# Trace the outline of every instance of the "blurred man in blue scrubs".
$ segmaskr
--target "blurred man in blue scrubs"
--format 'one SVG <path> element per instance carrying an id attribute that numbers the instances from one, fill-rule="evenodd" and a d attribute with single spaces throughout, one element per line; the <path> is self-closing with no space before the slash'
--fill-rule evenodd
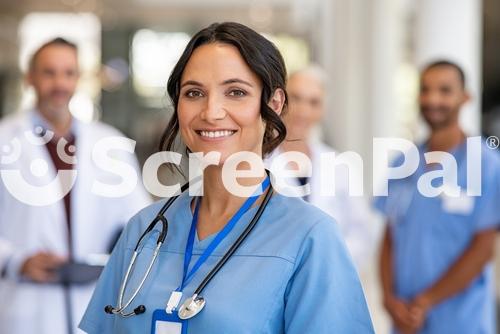
<path id="1" fill-rule="evenodd" d="M 428 65 L 422 73 L 419 100 L 421 113 L 432 132 L 427 141 L 419 146 L 420 162 L 416 172 L 407 178 L 389 181 L 388 196 L 376 198 L 375 206 L 387 216 L 388 223 L 382 245 L 380 264 L 384 304 L 392 319 L 395 333 L 495 333 L 493 272 L 491 263 L 494 249 L 495 231 L 500 223 L 500 211 L 498 207 L 500 195 L 500 160 L 498 152 L 487 147 L 485 143 L 481 143 L 481 180 L 482 192 L 480 196 L 470 196 L 466 194 L 467 185 L 466 168 L 467 160 L 466 137 L 458 122 L 460 109 L 470 99 L 465 87 L 465 77 L 461 68 L 455 64 L 447 61 L 439 61 Z M 434 197 L 426 197 L 416 188 L 419 177 L 432 170 L 440 169 L 439 164 L 426 165 L 423 153 L 442 150 L 453 155 L 457 163 L 457 183 L 461 188 L 460 196 L 452 197 L 444 194 Z M 394 166 L 402 165 L 404 159 L 397 159 Z"/>

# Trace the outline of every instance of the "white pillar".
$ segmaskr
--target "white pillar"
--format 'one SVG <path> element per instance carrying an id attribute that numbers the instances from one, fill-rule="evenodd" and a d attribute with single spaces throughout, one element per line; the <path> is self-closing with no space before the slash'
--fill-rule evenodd
<path id="1" fill-rule="evenodd" d="M 396 136 L 400 134 L 397 121 L 397 107 L 395 89 L 395 77 L 401 55 L 399 48 L 401 29 L 401 18 L 399 2 L 395 0 L 379 0 L 376 4 L 363 0 L 323 0 L 322 19 L 317 27 L 316 35 L 320 38 L 319 44 L 319 61 L 325 68 L 329 78 L 328 110 L 324 124 L 325 139 L 340 151 L 353 150 L 363 157 L 365 173 L 365 190 L 371 194 L 372 174 L 372 137 L 383 136 Z"/>
<path id="2" fill-rule="evenodd" d="M 481 58 L 482 14 L 481 1 L 475 0 L 419 0 L 416 4 L 415 49 L 415 56 L 416 64 L 420 67 L 431 61 L 439 59 L 448 59 L 457 63 L 464 68 L 468 88 L 472 96 L 471 102 L 461 111 L 460 120 L 463 129 L 471 135 L 480 133 L 481 110 Z"/>
<path id="3" fill-rule="evenodd" d="M 363 155 L 364 145 L 367 124 L 366 113 L 368 113 L 367 82 L 369 75 L 368 67 L 369 39 L 366 33 L 368 21 L 369 9 L 364 7 L 364 0 L 352 0 L 348 1 L 338 0 L 324 0 L 321 15 L 321 21 L 316 27 L 316 33 L 321 39 L 319 43 L 321 49 L 318 55 L 319 61 L 325 68 L 329 78 L 327 107 L 328 106 L 325 125 L 325 139 L 341 151 L 348 150 L 355 150 Z"/>

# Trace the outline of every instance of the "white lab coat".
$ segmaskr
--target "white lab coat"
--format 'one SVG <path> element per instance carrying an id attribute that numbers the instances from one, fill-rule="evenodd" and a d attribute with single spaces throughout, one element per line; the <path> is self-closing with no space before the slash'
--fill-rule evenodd
<path id="1" fill-rule="evenodd" d="M 321 189 L 322 183 L 331 181 L 322 179 L 320 159 L 322 153 L 328 153 L 335 152 L 332 148 L 319 141 L 313 141 L 309 143 L 312 166 L 312 174 L 308 181 L 310 186 L 311 192 L 308 196 L 307 201 L 332 216 L 338 223 L 348 249 L 359 272 L 364 271 L 372 253 L 376 245 L 376 221 L 370 208 L 366 200 L 363 196 L 349 196 L 348 177 L 347 169 L 340 166 L 335 169 L 335 196 L 321 195 Z M 279 147 L 265 161 L 266 166 L 270 167 L 273 160 L 281 153 Z M 299 182 L 295 179 L 287 179 L 286 183 L 291 186 L 298 186 Z M 334 176 L 327 171 L 322 171 L 330 177 Z"/>
<path id="2" fill-rule="evenodd" d="M 36 206 L 25 204 L 17 199 L 8 192 L 3 181 L 0 181 L 0 238 L 4 255 L 0 254 L 0 258 L 7 266 L 7 274 L 0 282 L 0 333 L 5 334 L 29 333 L 46 334 L 66 334 L 66 315 L 63 288 L 57 285 L 44 285 L 27 282 L 18 275 L 20 266 L 27 257 L 41 251 L 48 251 L 64 256 L 68 256 L 67 233 L 67 226 L 63 201 L 44 206 Z M 86 261 L 89 255 L 106 253 L 113 237 L 132 215 L 150 203 L 150 197 L 142 187 L 141 176 L 134 191 L 121 198 L 108 198 L 93 194 L 90 190 L 94 179 L 111 185 L 119 177 L 98 168 L 91 159 L 91 153 L 95 142 L 100 138 L 121 135 L 116 129 L 101 123 L 84 124 L 74 119 L 73 130 L 76 136 L 77 178 L 71 192 L 71 214 L 74 257 L 76 261 Z M 0 150 L 9 146 L 14 138 L 19 138 L 21 145 L 21 155 L 15 163 L 0 164 L 0 169 L 19 169 L 27 181 L 45 183 L 55 179 L 56 172 L 46 147 L 33 145 L 26 139 L 25 132 L 33 130 L 34 113 L 30 114 L 12 116 L 0 123 Z M 74 333 L 82 332 L 76 329 L 94 289 L 94 283 L 71 288 L 72 314 Z M 49 169 L 45 176 L 35 178 L 28 167 L 35 158 L 42 158 L 48 162 Z M 138 169 L 137 160 L 133 154 L 122 151 L 119 159 Z M 6 151 L 0 151 L 3 158 Z M 9 257 L 8 263 L 4 260 Z"/>

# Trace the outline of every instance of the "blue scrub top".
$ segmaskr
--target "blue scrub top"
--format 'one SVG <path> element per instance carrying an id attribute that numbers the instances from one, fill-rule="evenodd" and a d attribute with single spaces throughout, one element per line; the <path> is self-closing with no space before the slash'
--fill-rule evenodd
<path id="1" fill-rule="evenodd" d="M 285 197 L 275 193 L 251 234 L 205 289 L 202 294 L 207 302 L 203 311 L 188 321 L 188 333 L 316 333 L 374 333 L 359 279 L 335 223 L 328 215 L 299 199 Z M 143 303 L 147 309 L 144 314 L 127 318 L 104 313 L 104 307 L 109 304 L 116 306 L 119 288 L 138 238 L 158 212 L 164 201 L 149 206 L 132 218 L 114 250 L 109 261 L 100 278 L 91 301 L 79 327 L 89 333 L 150 333 L 153 310 L 164 309 L 171 292 L 177 288 L 181 282 L 185 248 L 192 219 L 190 204 L 192 198 L 185 193 L 176 200 L 166 214 L 170 223 L 166 243 L 162 247 L 156 263 L 141 292 L 131 305 L 132 309 Z M 244 214 L 231 233 L 224 240 L 195 275 L 184 291 L 184 299 L 191 296 L 194 290 L 213 266 L 234 242 L 257 211 L 256 205 Z M 157 228 L 148 238 L 138 259 L 136 269 L 125 295 L 125 301 L 136 286 L 149 262 L 159 233 Z M 214 237 L 213 235 L 201 240 L 195 239 L 191 267 Z"/>
<path id="2" fill-rule="evenodd" d="M 480 231 L 500 226 L 500 158 L 497 152 L 489 148 L 482 142 L 482 195 L 475 197 L 450 198 L 443 195 L 431 198 L 423 196 L 417 189 L 417 179 L 426 172 L 424 153 L 428 151 L 425 144 L 419 146 L 420 164 L 416 172 L 408 178 L 389 181 L 388 197 L 376 197 L 375 207 L 384 213 L 388 218 L 393 244 L 395 294 L 400 298 L 410 301 L 417 295 L 437 282 L 468 247 L 473 237 Z M 435 306 L 429 313 L 425 325 L 420 333 L 495 333 L 494 274 L 489 263 L 477 278 L 464 290 L 455 296 Z M 466 167 L 466 143 L 464 142 L 448 153 L 453 154 L 458 164 L 458 184 L 465 193 L 467 188 Z M 404 159 L 401 157 L 395 161 L 394 166 L 400 166 Z M 433 186 L 442 186 L 442 180 L 437 179 Z"/>

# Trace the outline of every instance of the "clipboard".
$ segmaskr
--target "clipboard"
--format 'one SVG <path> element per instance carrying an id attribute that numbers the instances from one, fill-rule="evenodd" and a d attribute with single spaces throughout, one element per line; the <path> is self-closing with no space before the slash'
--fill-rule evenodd
<path id="1" fill-rule="evenodd" d="M 68 262 L 57 269 L 55 273 L 56 279 L 54 283 L 58 284 L 69 285 L 82 285 L 91 283 L 96 281 L 99 277 L 104 267 L 105 266 L 99 265 L 90 265 L 85 263 L 75 262 Z"/>

